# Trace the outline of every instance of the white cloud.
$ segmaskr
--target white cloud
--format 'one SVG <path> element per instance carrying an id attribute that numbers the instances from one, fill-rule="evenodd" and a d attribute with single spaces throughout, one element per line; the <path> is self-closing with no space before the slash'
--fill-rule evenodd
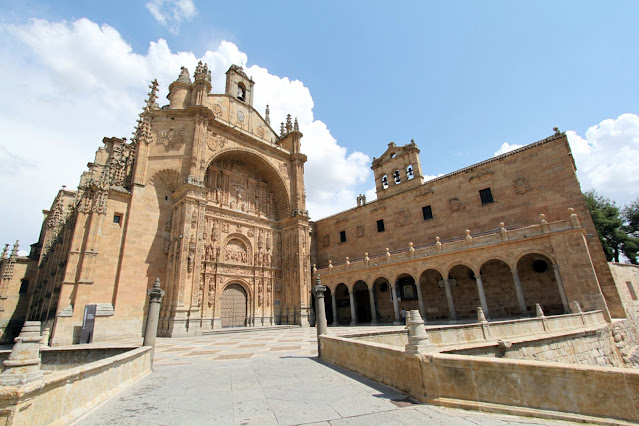
<path id="1" fill-rule="evenodd" d="M 566 132 L 577 167 L 577 174 L 583 190 L 594 189 L 602 195 L 616 201 L 622 206 L 639 197 L 639 115 L 627 113 L 621 115 L 615 119 L 607 119 L 589 128 L 582 139 L 574 130 Z"/>
<path id="2" fill-rule="evenodd" d="M 151 13 L 158 23 L 168 28 L 173 33 L 178 34 L 181 23 L 191 19 L 197 15 L 197 10 L 192 0 L 151 0 L 146 5 L 146 7 Z"/>
<path id="3" fill-rule="evenodd" d="M 512 144 L 510 144 L 506 142 L 504 142 L 501 146 L 499 150 L 494 153 L 494 156 L 498 156 L 522 147 L 522 145 Z"/>
<path id="4" fill-rule="evenodd" d="M 130 136 L 147 93 L 149 81 L 157 77 L 160 84 L 160 105 L 164 99 L 169 84 L 177 78 L 181 66 L 186 66 L 192 73 L 198 60 L 207 63 L 212 72 L 213 93 L 224 92 L 225 72 L 231 64 L 248 63 L 247 55 L 231 42 L 222 42 L 215 51 L 207 51 L 200 59 L 191 52 L 172 52 L 166 40 L 151 42 L 146 53 L 137 54 L 113 27 L 97 24 L 87 19 L 80 19 L 72 22 L 54 22 L 34 20 L 22 25 L 0 25 L 0 55 L 9 66 L 0 67 L 0 89 L 7 102 L 0 103 L 0 124 L 4 135 L 0 142 L 0 160 L 5 165 L 0 177 L 6 204 L 0 222 L 0 241 L 20 239 L 22 248 L 36 240 L 42 220 L 41 209 L 49 208 L 54 196 L 63 184 L 73 189 L 105 136 Z M 254 65 L 245 69 L 256 83 L 254 105 L 263 115 L 266 104 L 270 105 L 273 127 L 278 130 L 287 113 L 298 117 L 300 128 L 304 134 L 302 151 L 309 156 L 306 166 L 307 206 L 313 218 L 317 219 L 354 206 L 357 188 L 370 177 L 370 158 L 359 152 L 349 152 L 337 143 L 324 123 L 313 118 L 313 98 L 302 82 L 270 74 L 266 68 Z"/>

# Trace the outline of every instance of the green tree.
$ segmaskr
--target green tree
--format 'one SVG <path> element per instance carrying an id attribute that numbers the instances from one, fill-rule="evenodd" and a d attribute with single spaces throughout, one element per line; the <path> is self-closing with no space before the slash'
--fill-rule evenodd
<path id="1" fill-rule="evenodd" d="M 622 214 L 622 210 L 611 200 L 602 196 L 592 189 L 584 194 L 586 204 L 589 210 L 606 256 L 608 261 L 612 261 L 619 262 L 622 253 L 629 259 L 631 263 L 637 264 L 637 256 L 639 249 L 639 239 L 634 233 L 639 231 L 639 200 L 624 209 Z M 627 223 L 624 223 L 624 218 Z"/>

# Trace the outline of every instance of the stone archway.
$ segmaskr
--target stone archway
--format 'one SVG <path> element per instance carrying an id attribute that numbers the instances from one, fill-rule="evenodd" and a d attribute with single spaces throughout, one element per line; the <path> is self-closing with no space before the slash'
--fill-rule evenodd
<path id="1" fill-rule="evenodd" d="M 335 323 L 342 325 L 349 325 L 352 319 L 351 316 L 349 293 L 348 287 L 343 283 L 339 283 L 335 289 L 336 305 L 336 311 L 338 312 L 333 313 L 336 315 L 336 319 Z"/>
<path id="2" fill-rule="evenodd" d="M 243 327 L 247 325 L 248 312 L 247 293 L 241 285 L 237 284 L 230 284 L 223 290 L 221 298 L 221 319 L 222 327 Z"/>
<path id="3" fill-rule="evenodd" d="M 489 308 L 491 318 L 508 318 L 526 314 L 526 312 L 520 312 L 512 273 L 510 267 L 503 260 L 497 259 L 492 259 L 485 262 L 480 269 L 480 273 L 486 298 L 487 304 Z"/>
<path id="4" fill-rule="evenodd" d="M 481 306 L 476 279 L 473 270 L 466 265 L 458 264 L 450 269 L 448 278 L 457 319 L 477 319 L 477 307 Z"/>
<path id="5" fill-rule="evenodd" d="M 535 304 L 539 303 L 546 315 L 556 315 L 565 313 L 564 308 L 553 268 L 553 263 L 547 256 L 537 253 L 523 255 L 517 262 L 517 271 L 520 278 L 522 289 L 526 302 L 527 308 L 531 313 L 535 313 Z"/>
<path id="6" fill-rule="evenodd" d="M 445 320 L 450 319 L 450 315 L 448 302 L 441 274 L 438 270 L 433 269 L 429 269 L 421 273 L 419 280 L 422 294 L 424 302 L 425 314 L 424 318 L 430 321 Z"/>
<path id="7" fill-rule="evenodd" d="M 353 287 L 353 293 L 355 305 L 356 319 L 356 323 L 370 323 L 372 318 L 369 293 L 368 287 L 366 283 L 362 280 L 358 280 Z"/>

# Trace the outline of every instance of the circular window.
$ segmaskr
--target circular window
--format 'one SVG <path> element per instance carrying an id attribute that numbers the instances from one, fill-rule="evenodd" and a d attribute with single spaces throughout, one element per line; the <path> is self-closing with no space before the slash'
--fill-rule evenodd
<path id="1" fill-rule="evenodd" d="M 538 273 L 542 273 L 546 271 L 548 269 L 548 265 L 546 261 L 542 260 L 535 260 L 532 265 L 533 270 Z"/>
<path id="2" fill-rule="evenodd" d="M 380 289 L 382 292 L 386 292 L 388 289 L 388 283 L 385 282 L 380 285 Z"/>

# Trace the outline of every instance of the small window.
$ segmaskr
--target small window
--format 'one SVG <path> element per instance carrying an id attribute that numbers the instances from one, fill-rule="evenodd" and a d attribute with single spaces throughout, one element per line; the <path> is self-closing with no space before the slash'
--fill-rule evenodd
<path id="1" fill-rule="evenodd" d="M 117 213 L 115 213 L 113 219 L 113 223 L 118 225 L 121 224 L 122 216 L 121 214 Z"/>
<path id="2" fill-rule="evenodd" d="M 389 185 L 387 175 L 383 175 L 381 181 L 382 185 L 382 189 L 387 189 Z"/>
<path id="3" fill-rule="evenodd" d="M 430 205 L 422 207 L 423 218 L 424 220 L 428 220 L 433 219 L 432 209 Z"/>
<path id="4" fill-rule="evenodd" d="M 238 85 L 237 94 L 237 99 L 244 102 L 246 97 L 246 89 L 243 83 L 239 83 Z"/>
<path id="5" fill-rule="evenodd" d="M 630 281 L 626 281 L 626 284 L 630 293 L 631 298 L 633 301 L 637 301 L 638 300 L 637 295 L 634 288 L 633 287 L 631 282 Z"/>
<path id="6" fill-rule="evenodd" d="M 346 232 L 344 231 L 340 231 L 340 241 L 341 243 L 346 242 Z"/>
<path id="7" fill-rule="evenodd" d="M 385 230 L 384 222 L 383 219 L 381 219 L 377 221 L 377 231 L 380 232 L 384 232 Z"/>
<path id="8" fill-rule="evenodd" d="M 490 188 L 486 188 L 479 191 L 480 196 L 482 204 L 483 205 L 493 203 L 493 197 Z"/>
<path id="9" fill-rule="evenodd" d="M 414 173 L 412 164 L 407 167 L 406 174 L 407 172 L 407 180 L 410 180 L 414 178 Z"/>
<path id="10" fill-rule="evenodd" d="M 399 184 L 401 183 L 401 179 L 399 170 L 396 170 L 393 175 L 395 183 L 395 184 Z"/>

